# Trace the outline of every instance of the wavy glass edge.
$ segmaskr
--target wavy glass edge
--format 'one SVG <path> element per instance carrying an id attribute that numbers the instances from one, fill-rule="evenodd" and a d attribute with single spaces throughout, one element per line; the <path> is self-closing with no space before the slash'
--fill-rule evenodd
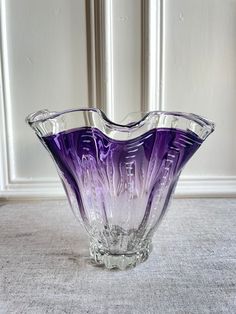
<path id="1" fill-rule="evenodd" d="M 140 119 L 136 121 L 129 119 L 129 115 L 124 119 L 127 121 L 131 121 L 127 124 L 118 124 L 109 120 L 102 110 L 95 108 L 82 108 L 78 109 L 71 109 L 59 112 L 53 112 L 46 109 L 35 112 L 26 117 L 26 122 L 34 129 L 38 136 L 43 137 L 74 129 L 86 127 L 91 127 L 99 129 L 103 134 L 109 138 L 122 141 L 136 138 L 153 129 L 164 128 L 171 128 L 180 130 L 193 132 L 195 134 L 202 140 L 204 140 L 214 131 L 215 125 L 214 123 L 201 116 L 191 113 L 164 111 L 136 112 L 136 117 L 139 115 Z M 130 116 L 131 117 L 133 113 Z"/>

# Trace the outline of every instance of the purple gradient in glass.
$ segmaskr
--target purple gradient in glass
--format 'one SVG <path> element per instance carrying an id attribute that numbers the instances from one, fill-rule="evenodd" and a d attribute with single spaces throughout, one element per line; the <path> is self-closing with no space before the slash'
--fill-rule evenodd
<path id="1" fill-rule="evenodd" d="M 167 128 L 159 128 L 149 131 L 137 138 L 125 141 L 120 141 L 109 138 L 96 128 L 84 127 L 44 137 L 42 139 L 59 168 L 59 173 L 70 196 L 77 204 L 72 205 L 73 211 L 77 217 L 81 217 L 90 235 L 95 242 L 95 246 L 99 247 L 104 252 L 109 251 L 109 254 L 130 254 L 139 250 L 143 243 L 148 242 L 165 211 L 176 182 L 183 167 L 200 146 L 202 141 L 198 136 L 191 132 Z"/>

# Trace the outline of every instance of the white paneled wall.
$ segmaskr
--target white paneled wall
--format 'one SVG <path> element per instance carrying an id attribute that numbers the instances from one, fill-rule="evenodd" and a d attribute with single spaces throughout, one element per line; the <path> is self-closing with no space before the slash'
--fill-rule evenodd
<path id="1" fill-rule="evenodd" d="M 179 0 L 175 1 L 165 0 L 164 17 L 164 74 L 163 89 L 164 109 L 169 110 L 188 111 L 202 114 L 216 122 L 216 129 L 187 166 L 183 174 L 187 177 L 186 185 L 192 187 L 194 192 L 198 181 L 200 195 L 211 192 L 222 194 L 227 193 L 236 194 L 236 153 L 235 136 L 236 128 L 234 122 L 236 112 L 236 0 Z"/>
<path id="2" fill-rule="evenodd" d="M 128 112 L 142 110 L 170 110 L 192 112 L 204 115 L 216 122 L 217 128 L 186 168 L 177 189 L 177 194 L 181 196 L 236 196 L 236 155 L 234 118 L 236 114 L 236 0 L 58 0 L 1 0 L 1 92 L 0 115 L 0 197 L 60 197 L 64 195 L 53 164 L 48 155 L 24 120 L 27 114 L 40 109 L 60 110 L 73 107 L 96 106 L 104 110 L 111 119 L 119 122 Z"/>

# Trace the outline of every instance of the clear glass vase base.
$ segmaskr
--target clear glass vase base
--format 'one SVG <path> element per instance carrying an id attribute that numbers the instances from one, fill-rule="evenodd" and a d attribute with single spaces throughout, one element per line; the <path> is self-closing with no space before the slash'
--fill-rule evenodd
<path id="1" fill-rule="evenodd" d="M 136 252 L 127 254 L 113 254 L 100 249 L 97 245 L 91 242 L 90 245 L 90 254 L 91 258 L 95 261 L 96 264 L 103 265 L 105 268 L 110 269 L 114 269 L 123 270 L 131 268 L 133 268 L 139 264 L 147 260 L 151 252 L 151 246 L 150 244 L 148 245 Z"/>

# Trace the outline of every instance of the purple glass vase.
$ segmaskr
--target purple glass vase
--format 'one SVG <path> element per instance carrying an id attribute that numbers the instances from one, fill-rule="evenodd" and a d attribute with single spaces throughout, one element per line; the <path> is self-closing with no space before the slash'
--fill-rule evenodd
<path id="1" fill-rule="evenodd" d="M 155 111 L 147 113 L 139 113 L 138 120 L 121 125 L 109 121 L 105 115 L 99 109 L 84 109 L 68 110 L 61 112 L 51 112 L 44 110 L 29 115 L 26 120 L 50 154 L 54 161 L 66 192 L 70 204 L 76 218 L 81 221 L 90 236 L 90 254 L 96 263 L 105 265 L 109 269 L 116 268 L 123 269 L 134 266 L 146 260 L 150 254 L 152 237 L 166 210 L 181 172 L 187 162 L 214 129 L 213 123 L 197 115 L 177 112 L 167 112 Z"/>

